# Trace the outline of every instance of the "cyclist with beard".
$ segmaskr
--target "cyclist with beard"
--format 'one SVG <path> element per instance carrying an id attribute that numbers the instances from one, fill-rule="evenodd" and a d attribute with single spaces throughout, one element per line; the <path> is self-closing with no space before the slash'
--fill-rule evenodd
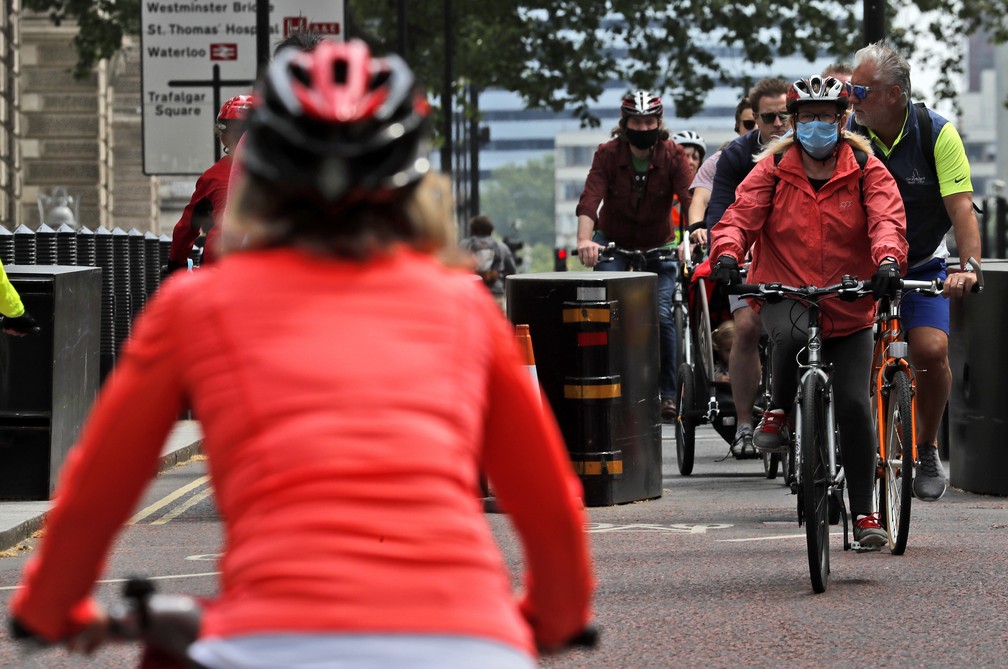
<path id="1" fill-rule="evenodd" d="M 675 233 L 670 222 L 675 196 L 687 212 L 693 197 L 688 190 L 692 179 L 692 171 L 683 149 L 674 142 L 662 120 L 663 106 L 660 97 L 647 91 L 639 90 L 625 96 L 621 106 L 621 118 L 610 139 L 597 148 L 576 212 L 578 220 L 577 251 L 583 265 L 604 271 L 622 271 L 627 269 L 627 260 L 621 259 L 599 263 L 599 252 L 610 242 L 628 250 L 644 250 L 674 243 Z M 674 261 L 663 261 L 648 269 L 658 274 L 661 415 L 664 420 L 673 420 L 676 414 L 676 337 L 671 309 L 678 264 Z"/>

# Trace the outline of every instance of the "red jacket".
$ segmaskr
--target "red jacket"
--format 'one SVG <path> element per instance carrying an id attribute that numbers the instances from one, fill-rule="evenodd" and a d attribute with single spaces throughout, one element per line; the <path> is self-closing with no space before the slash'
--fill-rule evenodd
<path id="1" fill-rule="evenodd" d="M 201 223 L 197 220 L 194 225 L 193 216 L 211 216 L 214 224 L 212 229 L 208 231 L 202 263 L 206 265 L 217 260 L 219 256 L 219 231 L 227 199 L 232 160 L 231 155 L 225 155 L 201 175 L 196 184 L 195 190 L 180 219 L 174 227 L 168 260 L 177 263 L 184 263 L 201 231 Z"/>
<path id="2" fill-rule="evenodd" d="M 463 635 L 491 639 L 534 653 L 536 641 L 555 646 L 581 630 L 588 620 L 592 581 L 580 488 L 552 413 L 539 409 L 539 398 L 520 359 L 513 332 L 491 296 L 469 274 L 445 269 L 430 257 L 405 250 L 362 264 L 287 250 L 235 252 L 205 272 L 178 274 L 164 284 L 144 311 L 63 470 L 44 538 L 11 605 L 23 624 L 51 639 L 65 635 L 90 616 L 90 592 L 113 539 L 136 505 L 155 468 L 162 444 L 187 398 L 200 418 L 216 501 L 225 525 L 219 594 L 204 614 L 202 636 L 295 632 Z M 524 593 L 518 598 L 477 496 L 482 466 L 524 546 Z"/>
<path id="3" fill-rule="evenodd" d="M 689 188 L 692 178 L 689 165 L 681 147 L 669 140 L 659 141 L 653 149 L 644 193 L 638 204 L 637 189 L 629 144 L 623 139 L 615 138 L 598 147 L 576 211 L 577 216 L 586 215 L 596 222 L 596 226 L 609 240 L 624 248 L 635 249 L 653 248 L 673 241 L 675 231 L 670 223 L 674 196 L 678 195 L 684 211 L 688 211 L 692 198 Z"/>
<path id="4" fill-rule="evenodd" d="M 719 223 L 711 252 L 712 259 L 727 254 L 741 262 L 750 246 L 756 243 L 747 283 L 774 282 L 797 286 L 808 285 L 824 286 L 838 283 L 846 273 L 860 279 L 870 278 L 884 257 L 893 256 L 905 271 L 907 250 L 905 215 L 901 197 L 894 179 L 880 161 L 869 154 L 863 175 L 863 206 L 859 185 L 862 173 L 849 143 L 843 142 L 832 178 L 817 192 L 811 185 L 803 167 L 800 146 L 794 145 L 788 148 L 776 169 L 772 157 L 761 160 L 737 189 L 736 199 Z M 826 336 L 843 336 L 871 326 L 874 316 L 874 302 L 866 298 L 851 302 L 828 300 L 823 303 L 823 311 L 832 326 Z"/>

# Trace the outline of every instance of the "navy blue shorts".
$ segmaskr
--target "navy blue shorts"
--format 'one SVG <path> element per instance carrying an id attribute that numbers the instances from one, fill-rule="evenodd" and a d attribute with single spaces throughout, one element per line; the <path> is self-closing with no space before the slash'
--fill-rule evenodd
<path id="1" fill-rule="evenodd" d="M 901 301 L 900 308 L 902 324 L 905 331 L 918 327 L 926 326 L 939 329 L 948 334 L 950 327 L 950 311 L 948 298 L 944 296 L 931 296 L 913 292 L 904 295 Z M 904 278 L 908 279 L 929 281 L 938 278 L 944 280 L 947 275 L 945 259 L 935 258 L 924 264 L 910 269 Z"/>

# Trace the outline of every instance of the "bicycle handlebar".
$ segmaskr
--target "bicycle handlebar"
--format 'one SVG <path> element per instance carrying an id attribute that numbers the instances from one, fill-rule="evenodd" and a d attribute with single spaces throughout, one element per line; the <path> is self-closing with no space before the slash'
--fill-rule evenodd
<path id="1" fill-rule="evenodd" d="M 726 289 L 729 294 L 760 298 L 793 296 L 798 297 L 807 297 L 827 295 L 832 293 L 864 296 L 871 293 L 870 282 L 857 280 L 846 276 L 841 283 L 821 288 L 813 286 L 792 287 L 775 282 L 756 284 L 733 284 Z M 942 295 L 944 284 L 943 279 L 923 280 L 900 279 L 902 293 L 917 292 L 932 296 Z M 983 282 L 979 267 L 975 266 L 978 279 L 971 292 L 980 293 L 983 289 Z M 971 263 L 976 263 L 971 259 Z"/>
<path id="2" fill-rule="evenodd" d="M 197 640 L 204 607 L 198 598 L 186 595 L 157 593 L 153 582 L 145 577 L 132 577 L 123 586 L 123 601 L 117 602 L 108 608 L 108 640 L 115 642 L 140 642 L 179 658 L 186 658 L 189 646 Z M 578 647 L 593 648 L 599 644 L 600 631 L 591 624 L 567 641 L 560 650 Z M 38 649 L 47 645 L 22 627 L 14 620 L 12 626 L 15 636 L 27 649 Z"/>
<path id="3" fill-rule="evenodd" d="M 834 294 L 863 296 L 871 293 L 869 282 L 858 280 L 848 276 L 839 283 L 829 286 L 822 287 L 810 286 L 790 286 L 775 282 L 752 284 L 734 284 L 726 287 L 729 294 L 761 298 L 783 298 L 789 296 L 803 298 L 819 297 Z"/>
<path id="4" fill-rule="evenodd" d="M 675 247 L 671 246 L 664 246 L 656 247 L 644 250 L 637 250 L 625 249 L 616 245 L 614 242 L 609 242 L 606 246 L 601 249 L 599 253 L 599 261 L 610 261 L 614 260 L 616 256 L 622 256 L 631 260 L 638 258 L 643 261 L 672 261 L 677 260 Z"/>

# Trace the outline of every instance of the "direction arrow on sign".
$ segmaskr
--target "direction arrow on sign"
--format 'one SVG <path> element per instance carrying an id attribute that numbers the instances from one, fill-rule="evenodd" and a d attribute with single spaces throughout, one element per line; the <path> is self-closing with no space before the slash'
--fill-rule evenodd
<path id="1" fill-rule="evenodd" d="M 234 96 L 251 92 L 257 68 L 256 49 L 256 1 L 195 0 L 167 2 L 150 0 L 141 3 L 143 170 L 146 175 L 179 175 L 202 174 L 219 156 L 219 143 L 213 133 L 215 116 L 222 103 Z M 343 3 L 330 0 L 270 0 L 270 37 L 273 45 L 296 30 L 311 29 L 324 34 L 342 37 Z"/>

